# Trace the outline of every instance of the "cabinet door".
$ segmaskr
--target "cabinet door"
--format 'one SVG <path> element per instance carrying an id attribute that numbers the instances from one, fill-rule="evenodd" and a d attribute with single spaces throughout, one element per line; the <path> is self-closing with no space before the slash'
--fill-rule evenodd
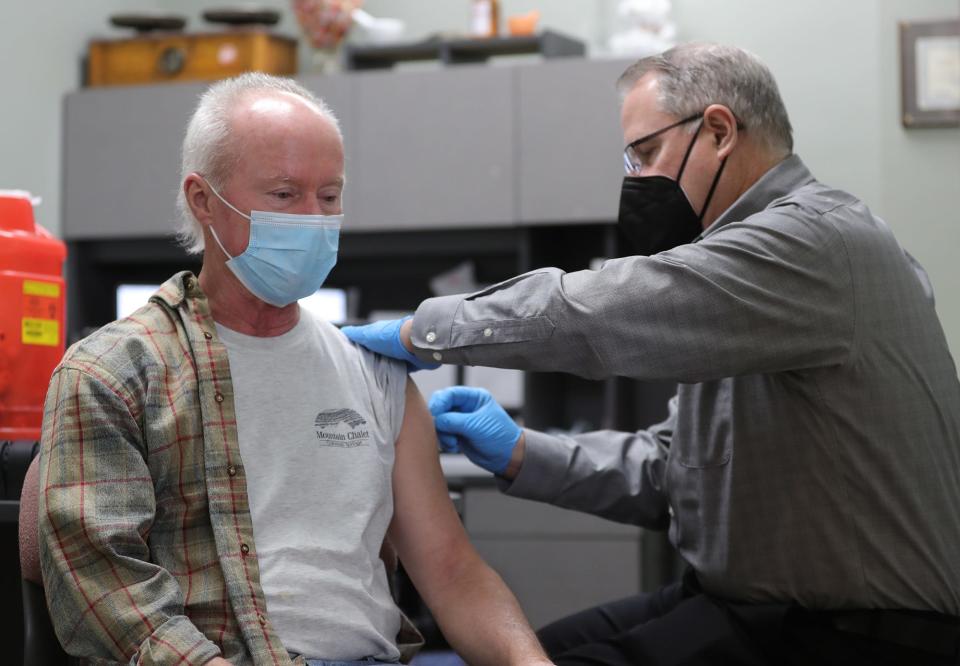
<path id="1" fill-rule="evenodd" d="M 514 224 L 515 218 L 514 124 L 512 98 L 513 72 L 511 68 L 460 66 L 435 70 L 355 73 L 355 161 L 350 168 L 347 189 L 350 194 L 350 209 L 345 209 L 347 230 L 477 227 Z"/>
<path id="2" fill-rule="evenodd" d="M 130 238 L 173 234 L 176 217 L 176 198 L 179 187 L 180 147 L 188 118 L 205 84 L 169 84 L 82 90 L 67 96 L 65 102 L 63 232 L 66 239 Z"/>
<path id="3" fill-rule="evenodd" d="M 517 67 L 519 124 L 519 219 L 522 224 L 542 224 L 576 222 L 610 222 L 616 220 L 621 182 L 624 175 L 622 157 L 623 143 L 619 120 L 620 103 L 614 84 L 631 60 L 586 60 L 562 59 L 562 61 Z"/>
<path id="4" fill-rule="evenodd" d="M 180 187 L 180 150 L 187 123 L 207 83 L 190 83 L 89 89 L 67 95 L 65 103 L 64 147 L 64 238 L 71 239 L 140 238 L 171 235 L 175 227 L 177 193 Z M 342 77 L 304 79 L 305 86 L 324 98 L 341 120 L 348 148 L 352 114 L 348 105 L 351 98 L 346 79 Z"/>
<path id="5" fill-rule="evenodd" d="M 640 589 L 639 566 L 640 542 L 608 539 L 584 540 L 578 537 L 546 539 L 471 537 L 471 541 L 485 562 L 498 573 L 515 596 L 532 626 L 538 628 L 567 616 L 607 602 L 638 594 Z"/>
<path id="6" fill-rule="evenodd" d="M 595 517 L 527 500 L 512 498 L 490 488 L 468 487 L 463 495 L 463 520 L 470 539 L 486 562 L 498 572 L 516 596 L 532 624 L 537 627 L 592 606 L 640 592 L 642 530 L 636 527 L 618 524 Z"/>

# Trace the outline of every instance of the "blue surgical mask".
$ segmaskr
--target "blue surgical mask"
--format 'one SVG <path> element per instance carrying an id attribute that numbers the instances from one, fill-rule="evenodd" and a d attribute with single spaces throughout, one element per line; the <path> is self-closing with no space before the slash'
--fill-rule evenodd
<path id="1" fill-rule="evenodd" d="M 225 264 L 246 288 L 259 299 L 277 307 L 282 307 L 312 294 L 321 287 L 336 262 L 343 215 L 315 215 L 293 214 L 254 210 L 247 216 L 227 201 L 211 185 L 211 190 L 227 206 L 250 221 L 250 233 L 248 247 L 239 255 L 233 258 L 223 246 L 214 229 L 209 227 L 214 238 L 229 260 Z"/>

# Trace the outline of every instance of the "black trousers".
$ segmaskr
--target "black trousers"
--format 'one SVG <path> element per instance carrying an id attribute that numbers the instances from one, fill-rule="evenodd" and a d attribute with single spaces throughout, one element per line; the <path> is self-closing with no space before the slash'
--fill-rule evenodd
<path id="1" fill-rule="evenodd" d="M 587 610 L 560 620 L 541 629 L 538 635 L 549 655 L 558 666 L 586 665 L 607 666 L 722 666 L 729 665 L 758 666 L 918 666 L 960 664 L 957 653 L 944 648 L 942 636 L 931 642 L 931 650 L 919 646 L 911 633 L 905 641 L 859 631 L 839 630 L 832 615 L 807 611 L 795 605 L 742 605 L 725 602 L 700 592 L 694 576 L 688 573 L 683 582 L 667 586 L 652 594 L 635 596 Z"/>

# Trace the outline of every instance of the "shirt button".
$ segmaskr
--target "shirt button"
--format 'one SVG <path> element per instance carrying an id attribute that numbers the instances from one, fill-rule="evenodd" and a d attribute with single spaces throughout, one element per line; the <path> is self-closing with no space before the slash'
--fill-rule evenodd
<path id="1" fill-rule="evenodd" d="M 189 278 L 186 283 L 186 287 L 188 291 L 193 290 L 196 284 L 196 282 L 194 278 Z"/>
<path id="2" fill-rule="evenodd" d="M 674 516 L 674 511 L 671 505 L 668 505 L 668 513 L 671 518 L 675 517 Z"/>
<path id="3" fill-rule="evenodd" d="M 483 332 L 484 337 L 489 337 L 493 335 L 493 330 L 490 328 L 486 328 Z"/>
<path id="4" fill-rule="evenodd" d="M 432 357 L 438 362 L 442 360 L 442 354 L 439 352 L 433 352 Z"/>
<path id="5" fill-rule="evenodd" d="M 249 551 L 250 550 L 248 545 L 244 543 L 242 543 L 240 547 L 240 550 L 243 555 L 248 555 Z"/>
<path id="6" fill-rule="evenodd" d="M 261 625 L 266 625 L 267 621 L 265 616 L 262 614 L 258 613 L 258 619 Z"/>
<path id="7" fill-rule="evenodd" d="M 205 330 L 203 334 L 205 339 L 209 340 L 213 337 L 211 333 Z"/>
<path id="8" fill-rule="evenodd" d="M 237 472 L 237 467 L 233 465 L 230 465 L 227 470 L 230 477 L 236 476 Z"/>
<path id="9" fill-rule="evenodd" d="M 425 338 L 428 343 L 433 343 L 436 339 L 437 337 L 435 332 L 431 331 L 426 334 Z"/>
<path id="10" fill-rule="evenodd" d="M 222 394 L 218 392 L 218 393 L 215 394 L 214 398 L 216 402 L 221 403 L 225 400 Z"/>

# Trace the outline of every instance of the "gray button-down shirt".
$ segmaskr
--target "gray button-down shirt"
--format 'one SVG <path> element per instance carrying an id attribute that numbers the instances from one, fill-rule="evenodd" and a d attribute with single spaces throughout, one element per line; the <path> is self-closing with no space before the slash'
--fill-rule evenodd
<path id="1" fill-rule="evenodd" d="M 423 359 L 441 355 L 445 362 L 568 372 L 591 378 L 619 375 L 640 379 L 672 379 L 681 383 L 666 422 L 640 433 L 599 432 L 560 438 L 528 430 L 525 462 L 509 493 L 654 528 L 669 527 L 671 540 L 696 571 L 706 591 L 741 601 L 796 601 L 810 608 L 915 608 L 960 614 L 960 383 L 937 317 L 927 276 L 897 242 L 890 230 L 855 197 L 817 182 L 797 156 L 791 156 L 769 171 L 694 243 L 653 256 L 610 260 L 599 270 L 567 273 L 551 268 L 532 271 L 473 294 L 425 300 L 414 318 L 413 341 Z"/>

